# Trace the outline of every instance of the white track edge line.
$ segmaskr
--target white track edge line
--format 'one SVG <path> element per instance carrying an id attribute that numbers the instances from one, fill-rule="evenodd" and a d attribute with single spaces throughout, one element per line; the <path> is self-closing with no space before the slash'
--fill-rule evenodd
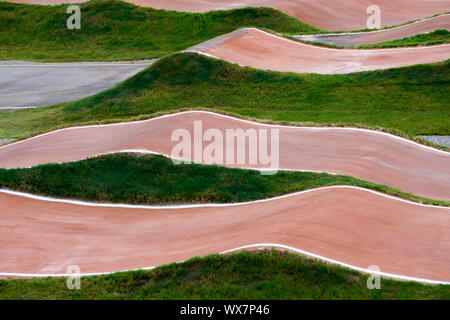
<path id="1" fill-rule="evenodd" d="M 450 285 L 450 282 L 413 277 L 389 273 L 362 268 L 329 258 L 287 245 L 272 243 L 257 243 L 243 246 L 223 251 L 218 254 L 222 255 L 251 248 L 280 248 L 304 255 L 354 270 L 359 272 L 378 275 L 399 280 L 413 281 L 430 284 L 437 284 Z M 65 273 L 56 274 L 12 273 L 0 272 L 0 276 L 25 277 L 63 277 L 86 276 L 93 276 L 108 275 L 123 272 L 145 270 L 151 270 L 156 268 L 159 266 L 152 266 L 148 267 L 145 267 L 121 270 L 109 272 L 87 273 L 78 273 L 80 274 L 73 273 L 69 274 Z M 182 261 L 177 262 L 178 263 L 182 263 Z"/>
<path id="2" fill-rule="evenodd" d="M 279 200 L 288 198 L 303 194 L 315 192 L 323 190 L 340 189 L 350 189 L 362 191 L 374 194 L 378 196 L 405 203 L 422 207 L 434 208 L 435 209 L 450 210 L 450 207 L 437 206 L 424 204 L 407 200 L 362 187 L 346 185 L 335 185 L 315 188 L 296 192 L 270 198 L 251 201 L 232 203 L 208 203 L 202 204 L 180 205 L 155 206 L 149 205 L 136 205 L 116 203 L 100 203 L 77 200 L 63 199 L 42 196 L 6 189 L 0 189 L 0 193 L 8 194 L 41 201 L 83 206 L 92 207 L 120 208 L 135 209 L 159 210 L 200 208 L 208 208 L 242 206 Z"/>
<path id="3" fill-rule="evenodd" d="M 450 152 L 423 145 L 414 141 L 392 134 L 381 131 L 361 128 L 341 127 L 312 127 L 286 125 L 268 124 L 239 118 L 215 112 L 203 110 L 188 110 L 154 117 L 149 119 L 114 123 L 108 124 L 90 125 L 70 127 L 59 129 L 41 134 L 22 140 L 17 141 L 12 143 L 0 146 L 0 150 L 6 148 L 22 143 L 48 135 L 55 134 L 63 131 L 83 129 L 117 126 L 136 124 L 154 121 L 161 119 L 179 116 L 180 115 L 192 113 L 202 113 L 246 123 L 259 126 L 284 129 L 283 128 L 303 129 L 320 131 L 321 130 L 341 130 L 365 132 L 369 133 L 382 135 L 405 142 L 409 143 L 421 148 L 443 154 L 450 155 Z"/>

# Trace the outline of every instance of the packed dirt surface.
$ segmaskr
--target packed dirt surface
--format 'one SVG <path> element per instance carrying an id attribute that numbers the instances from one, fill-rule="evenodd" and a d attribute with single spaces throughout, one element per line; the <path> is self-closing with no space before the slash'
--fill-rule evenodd
<path id="1" fill-rule="evenodd" d="M 83 273 L 106 272 L 165 264 L 256 243 L 276 243 L 298 248 L 314 254 L 365 269 L 373 265 L 378 266 L 382 272 L 438 281 L 450 281 L 450 212 L 447 208 L 426 207 L 389 198 L 368 191 L 346 187 L 312 190 L 312 191 L 269 201 L 220 207 L 209 207 L 158 209 L 142 209 L 89 206 L 45 201 L 0 192 L 0 222 L 2 230 L 0 234 L 0 272 L 52 274 L 65 273 L 69 265 L 78 265 Z"/>
<path id="2" fill-rule="evenodd" d="M 245 28 L 218 37 L 188 49 L 186 51 L 198 52 L 234 63 L 260 69 L 287 72 L 331 74 L 343 74 L 347 73 L 399 67 L 443 61 L 450 58 L 450 44 L 444 45 L 425 47 L 362 50 L 352 49 L 336 49 L 310 45 L 283 38 L 254 28 Z"/>
<path id="3" fill-rule="evenodd" d="M 444 200 L 450 200 L 450 153 L 423 146 L 394 136 L 374 131 L 345 128 L 306 128 L 277 126 L 271 127 L 209 112 L 189 111 L 143 121 L 110 125 L 73 128 L 46 134 L 0 147 L 0 167 L 7 168 L 25 167 L 48 163 L 74 161 L 98 155 L 128 150 L 149 151 L 197 162 L 205 162 L 205 159 L 196 159 L 193 144 L 191 156 L 182 153 L 173 155 L 172 149 L 179 143 L 172 140 L 172 133 L 177 129 L 185 129 L 194 139 L 194 121 L 201 121 L 203 133 L 210 129 L 218 129 L 225 138 L 227 130 L 267 129 L 268 145 L 267 150 L 271 151 L 271 129 L 279 129 L 279 165 L 275 164 L 275 168 L 328 172 L 348 175 L 380 184 L 387 185 L 419 195 Z M 227 164 L 225 159 L 227 155 L 223 153 L 221 161 L 225 165 L 237 167 L 274 168 L 274 162 L 264 164 L 260 156 L 253 165 L 249 159 L 250 144 L 247 140 L 245 147 L 246 160 L 238 164 L 236 154 L 232 154 L 234 163 Z M 223 151 L 227 140 L 223 140 Z M 204 147 L 210 143 L 204 142 Z"/>
<path id="4" fill-rule="evenodd" d="M 331 45 L 344 46 L 357 46 L 365 44 L 374 44 L 382 42 L 396 40 L 414 36 L 414 35 L 432 32 L 439 29 L 450 30 L 450 14 L 446 14 L 428 19 L 422 20 L 394 28 L 369 32 L 353 33 L 304 35 L 294 36 L 297 39 L 312 42 L 319 42 Z"/>
<path id="5" fill-rule="evenodd" d="M 367 29 L 367 8 L 372 5 L 379 5 L 381 12 L 381 27 L 387 27 L 402 24 L 412 20 L 421 19 L 450 11 L 450 0 L 415 0 L 413 4 L 408 0 L 337 0 L 333 1 L 325 0 L 248 0 L 239 2 L 230 0 L 132 0 L 127 1 L 138 5 L 161 9 L 194 12 L 204 12 L 214 10 L 226 10 L 247 7 L 271 7 L 277 9 L 302 21 L 315 26 L 324 30 L 335 31 L 340 30 L 345 31 Z M 13 0 L 9 2 L 37 4 L 53 4 L 86 2 L 77 0 Z"/>

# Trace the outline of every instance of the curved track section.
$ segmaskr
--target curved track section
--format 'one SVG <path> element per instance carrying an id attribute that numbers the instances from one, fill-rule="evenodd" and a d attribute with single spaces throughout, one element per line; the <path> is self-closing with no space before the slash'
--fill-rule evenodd
<path id="1" fill-rule="evenodd" d="M 150 65 L 152 61 L 138 63 L 48 63 L 44 64 L 23 62 L 0 62 L 0 109 L 17 109 L 50 105 L 80 99 L 89 96 L 107 89 L 125 80 Z"/>
<path id="2" fill-rule="evenodd" d="M 366 12 L 368 7 L 372 5 L 379 5 L 381 12 L 381 23 L 382 27 L 386 27 L 401 24 L 413 20 L 426 18 L 435 14 L 442 13 L 450 11 L 450 5 L 449 1 L 443 0 L 416 0 L 413 5 L 410 0 L 340 0 L 336 1 L 322 0 L 249 0 L 239 2 L 232 0 L 131 0 L 129 2 L 144 6 L 148 6 L 161 9 L 195 12 L 203 12 L 213 10 L 226 10 L 235 8 L 250 7 L 258 7 L 262 6 L 275 8 L 304 22 L 325 30 L 361 30 L 367 28 L 367 19 L 369 15 Z"/>
<path id="3" fill-rule="evenodd" d="M 327 261 L 343 263 L 363 270 L 375 264 L 385 273 L 435 281 L 450 282 L 450 209 L 413 204 L 359 188 L 340 186 L 312 190 L 278 198 L 244 204 L 162 208 L 122 208 L 84 204 L 73 204 L 39 199 L 0 191 L 0 219 L 2 231 L 0 235 L 0 272 L 4 275 L 8 273 L 25 274 L 64 274 L 69 265 L 78 265 L 83 273 L 96 273 L 130 269 L 185 260 L 191 257 L 219 252 L 253 243 L 277 243 L 302 250 L 317 257 L 326 257 Z"/>
<path id="4" fill-rule="evenodd" d="M 436 199 L 450 200 L 450 153 L 427 147 L 389 134 L 363 129 L 335 128 L 291 127 L 261 124 L 205 111 L 188 111 L 137 122 L 70 128 L 59 130 L 0 147 L 0 167 L 7 168 L 27 167 L 48 163 L 74 161 L 101 154 L 125 151 L 151 152 L 171 156 L 173 148 L 178 142 L 171 142 L 172 132 L 177 129 L 186 129 L 194 137 L 194 121 L 201 121 L 203 133 L 209 129 L 218 129 L 225 138 L 227 129 L 270 129 L 279 129 L 279 169 L 321 171 L 349 175 L 380 184 L 396 187 L 404 191 Z M 246 164 L 233 166 L 246 167 L 268 168 L 259 162 L 254 165 Z M 193 151 L 190 157 L 186 156 L 185 160 L 195 160 Z M 245 144 L 245 151 L 248 156 L 249 143 Z M 226 142 L 224 138 L 224 151 Z"/>
<path id="5" fill-rule="evenodd" d="M 423 20 L 393 28 L 369 32 L 351 33 L 324 34 L 306 35 L 302 35 L 294 36 L 294 38 L 305 41 L 314 42 L 319 42 L 331 45 L 344 46 L 357 46 L 365 44 L 374 44 L 382 42 L 395 40 L 413 36 L 419 34 L 428 33 L 440 29 L 450 30 L 450 14 L 447 14 Z"/>
<path id="6" fill-rule="evenodd" d="M 309 45 L 284 38 L 253 28 L 244 28 L 216 38 L 188 49 L 186 51 L 196 52 L 242 65 L 260 69 L 287 72 L 330 74 L 343 74 L 347 73 L 399 67 L 443 61 L 450 58 L 450 44 L 426 47 L 363 50 L 335 49 Z"/>

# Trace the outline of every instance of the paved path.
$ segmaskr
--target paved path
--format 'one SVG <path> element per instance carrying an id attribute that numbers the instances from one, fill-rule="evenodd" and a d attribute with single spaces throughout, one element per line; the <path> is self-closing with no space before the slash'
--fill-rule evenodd
<path id="1" fill-rule="evenodd" d="M 142 63 L 63 63 L 59 64 L 51 63 L 47 64 L 16 62 L 0 62 L 0 109 L 17 109 L 31 107 L 43 106 L 80 99 L 94 94 L 109 88 L 127 79 L 151 64 L 150 60 Z"/>
<path id="2" fill-rule="evenodd" d="M 381 12 L 381 27 L 388 27 L 405 23 L 412 20 L 421 19 L 450 11 L 450 0 L 414 0 L 413 6 L 410 0 L 342 0 L 338 1 L 320 0 L 247 0 L 243 1 L 227 0 L 130 0 L 129 2 L 139 5 L 162 9 L 192 12 L 204 12 L 214 10 L 226 10 L 247 7 L 271 7 L 277 9 L 302 21 L 322 29 L 332 31 L 342 31 L 361 30 L 367 28 L 367 8 L 372 5 L 379 5 Z M 78 3 L 85 1 L 79 0 L 10 0 L 10 2 L 41 4 Z"/>
<path id="3" fill-rule="evenodd" d="M 202 121 L 203 132 L 209 129 L 217 129 L 226 137 L 226 129 L 279 129 L 279 165 L 275 168 L 328 172 L 349 175 L 380 184 L 392 186 L 418 195 L 450 201 L 450 153 L 428 147 L 388 134 L 368 130 L 345 128 L 307 128 L 276 126 L 273 127 L 209 112 L 189 111 L 143 121 L 105 125 L 64 129 L 0 147 L 0 167 L 7 168 L 24 167 L 47 163 L 79 160 L 96 155 L 131 150 L 154 152 L 170 156 L 176 143 L 171 141 L 172 132 L 176 129 L 186 129 L 193 138 L 194 121 Z M 237 160 L 229 166 L 268 168 L 263 162 L 237 164 Z M 193 150 L 191 156 L 184 155 L 185 159 L 202 163 L 203 159 L 195 159 Z M 224 151 L 222 162 L 226 163 Z M 248 157 L 248 142 L 245 148 Z"/>
<path id="4" fill-rule="evenodd" d="M 339 1 L 321 0 L 248 0 L 244 1 L 226 0 L 131 0 L 130 2 L 140 5 L 164 9 L 195 12 L 201 12 L 213 10 L 225 10 L 235 8 L 250 7 L 248 6 L 257 7 L 262 6 L 275 8 L 302 21 L 315 26 L 324 30 L 336 31 L 339 30 L 361 30 L 367 28 L 367 8 L 372 5 L 379 5 L 381 12 L 381 23 L 382 27 L 387 27 L 402 24 L 412 20 L 421 19 L 440 13 L 450 12 L 450 1 L 444 0 L 415 0 L 413 4 L 408 0 L 343 0 Z"/>
<path id="5" fill-rule="evenodd" d="M 406 37 L 411 37 L 418 34 L 428 33 L 440 29 L 450 30 L 450 13 L 432 18 L 418 21 L 413 23 L 404 25 L 399 27 L 369 32 L 353 33 L 326 34 L 304 35 L 293 36 L 297 39 L 312 42 L 319 42 L 332 45 L 343 46 L 357 46 L 365 44 L 374 44 L 387 41 L 402 39 Z"/>

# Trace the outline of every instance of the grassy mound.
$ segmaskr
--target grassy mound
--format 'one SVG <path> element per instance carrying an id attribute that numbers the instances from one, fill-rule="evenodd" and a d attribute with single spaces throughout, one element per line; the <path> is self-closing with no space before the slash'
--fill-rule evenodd
<path id="1" fill-rule="evenodd" d="M 259 252 L 242 252 L 225 256 L 213 255 L 201 258 L 195 258 L 183 263 L 163 266 L 151 271 L 138 271 L 119 273 L 109 275 L 81 278 L 81 290 L 67 290 L 65 278 L 23 279 L 0 280 L 0 299 L 445 299 L 450 299 L 450 286 L 433 286 L 385 279 L 381 279 L 381 289 L 368 290 L 366 285 L 368 276 L 334 265 L 327 264 L 290 253 L 266 250 Z"/>
<path id="2" fill-rule="evenodd" d="M 253 26 L 291 34 L 298 33 L 315 33 L 319 30 L 296 19 L 271 8 L 248 8 L 225 11 L 216 11 L 204 13 L 187 13 L 146 8 L 115 0 L 97 0 L 79 4 L 81 11 L 81 30 L 68 30 L 65 23 L 69 16 L 66 12 L 68 5 L 48 6 L 40 6 L 0 2 L 0 60 L 71 61 L 100 61 L 131 60 L 160 57 L 189 47 L 217 36 L 240 28 Z"/>
<path id="3" fill-rule="evenodd" d="M 420 34 L 410 37 L 406 37 L 401 39 L 383 42 L 378 43 L 374 44 L 368 44 L 359 46 L 359 48 L 390 48 L 394 47 L 417 46 L 425 46 L 441 44 L 450 42 L 450 31 L 446 30 L 436 30 L 429 33 Z"/>
<path id="4" fill-rule="evenodd" d="M 167 157 L 149 155 L 113 154 L 76 162 L 60 164 L 48 164 L 26 169 L 0 169 L 0 188 L 7 188 L 20 191 L 62 198 L 72 198 L 100 202 L 109 202 L 152 205 L 182 203 L 225 203 L 249 201 L 268 198 L 303 190 L 332 185 L 354 185 L 383 192 L 415 201 L 438 205 L 450 206 L 450 202 L 427 199 L 403 192 L 397 189 L 364 181 L 347 176 L 307 172 L 287 172 L 281 171 L 272 176 L 262 175 L 257 171 L 226 168 L 226 167 L 191 164 L 174 165 Z"/>
<path id="5" fill-rule="evenodd" d="M 90 97 L 78 101 L 33 109 L 10 111 L 0 111 L 0 138 L 21 138 L 57 128 L 89 123 L 110 122 L 152 117 L 158 113 L 197 108 L 214 110 L 257 119 L 266 119 L 279 122 L 292 122 L 310 124 L 382 128 L 411 136 L 420 135 L 450 135 L 450 108 L 448 103 L 450 88 L 450 61 L 435 64 L 341 75 L 294 74 L 264 71 L 241 67 L 227 62 L 202 56 L 194 53 L 181 53 L 166 57 L 118 86 Z"/>

